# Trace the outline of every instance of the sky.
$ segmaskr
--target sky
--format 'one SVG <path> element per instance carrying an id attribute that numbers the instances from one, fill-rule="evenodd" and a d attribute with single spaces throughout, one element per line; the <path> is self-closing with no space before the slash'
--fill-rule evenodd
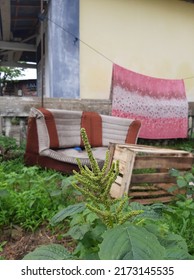
<path id="1" fill-rule="evenodd" d="M 37 70 L 35 69 L 34 69 L 29 68 L 25 69 L 23 73 L 25 75 L 17 78 L 19 80 L 36 79 L 37 77 Z"/>

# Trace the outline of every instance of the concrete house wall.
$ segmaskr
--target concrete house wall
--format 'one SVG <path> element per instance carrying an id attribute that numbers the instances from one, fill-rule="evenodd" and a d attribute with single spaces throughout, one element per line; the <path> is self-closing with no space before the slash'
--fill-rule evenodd
<path id="1" fill-rule="evenodd" d="M 71 98 L 75 99 L 80 97 L 79 70 L 79 40 L 74 39 L 79 37 L 79 0 L 58 0 L 56 1 L 50 1 L 48 14 L 47 27 L 46 39 L 47 49 L 45 47 L 46 53 L 46 62 L 45 60 L 46 68 L 46 81 L 47 86 L 46 95 L 52 98 Z"/>
<path id="2" fill-rule="evenodd" d="M 176 0 L 80 0 L 80 38 L 85 43 L 80 43 L 80 98 L 109 99 L 112 70 L 112 62 L 131 70 L 146 75 L 160 78 L 179 79 L 185 78 L 185 84 L 187 96 L 189 101 L 194 101 L 194 53 L 193 49 L 194 43 L 193 29 L 194 23 L 194 5 L 190 3 Z"/>

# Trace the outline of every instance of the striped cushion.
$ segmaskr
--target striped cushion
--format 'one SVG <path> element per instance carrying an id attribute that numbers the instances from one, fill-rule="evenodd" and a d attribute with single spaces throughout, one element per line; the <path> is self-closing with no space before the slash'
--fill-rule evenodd
<path id="1" fill-rule="evenodd" d="M 134 120 L 116 117 L 111 116 L 101 115 L 102 121 L 102 128 L 103 138 L 102 145 L 104 146 L 108 146 L 110 142 L 115 143 L 120 143 L 122 144 L 126 142 L 126 138 L 128 133 L 129 126 L 131 125 Z"/>
<path id="2" fill-rule="evenodd" d="M 82 112 L 80 111 L 72 111 L 64 110 L 50 109 L 54 117 L 56 125 L 57 133 L 58 133 L 59 145 L 60 148 L 65 148 L 70 147 L 79 146 L 81 142 L 80 132 L 81 126 L 81 120 Z"/>

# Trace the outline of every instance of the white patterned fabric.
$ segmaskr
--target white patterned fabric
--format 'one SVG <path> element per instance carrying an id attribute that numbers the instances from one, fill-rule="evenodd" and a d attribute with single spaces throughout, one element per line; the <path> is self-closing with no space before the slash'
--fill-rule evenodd
<path id="1" fill-rule="evenodd" d="M 113 65 L 112 86 L 112 115 L 119 117 L 137 119 L 141 121 L 141 128 L 139 136 L 140 138 L 155 139 L 186 138 L 188 134 L 188 102 L 186 96 L 184 84 L 184 80 L 178 80 L 162 79 L 146 76 L 129 70 L 117 65 Z"/>

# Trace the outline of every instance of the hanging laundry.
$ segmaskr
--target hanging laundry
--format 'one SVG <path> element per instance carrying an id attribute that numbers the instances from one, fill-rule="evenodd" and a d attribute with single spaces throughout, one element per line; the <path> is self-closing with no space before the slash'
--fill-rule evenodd
<path id="1" fill-rule="evenodd" d="M 140 138 L 151 139 L 162 139 L 183 138 L 187 138 L 188 128 L 188 103 L 185 92 L 184 81 L 179 79 L 162 79 L 146 76 L 126 69 L 115 64 L 114 63 L 113 67 L 111 94 L 112 100 L 112 115 L 128 118 L 139 119 L 142 123 L 141 129 L 139 135 Z"/>

